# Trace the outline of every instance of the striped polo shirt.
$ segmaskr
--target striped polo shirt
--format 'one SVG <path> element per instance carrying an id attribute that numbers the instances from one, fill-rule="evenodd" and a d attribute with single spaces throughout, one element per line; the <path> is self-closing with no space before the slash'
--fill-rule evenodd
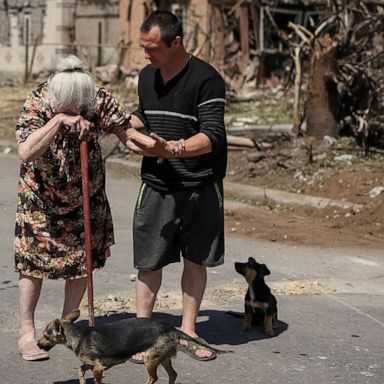
<path id="1" fill-rule="evenodd" d="M 142 180 L 157 190 L 168 191 L 183 189 L 221 180 L 225 177 L 227 162 L 227 145 L 224 121 L 225 99 L 225 84 L 218 72 L 209 64 L 197 58 L 192 56 L 182 71 L 164 85 L 159 70 L 150 64 L 140 72 L 138 88 L 139 98 L 139 107 L 134 113 L 144 124 L 148 132 L 154 131 L 166 140 L 173 140 L 186 139 L 198 133 L 203 133 L 210 139 L 213 149 L 211 153 L 193 157 L 165 159 L 162 163 L 158 164 L 156 158 L 144 157 L 142 162 L 141 173 Z"/>

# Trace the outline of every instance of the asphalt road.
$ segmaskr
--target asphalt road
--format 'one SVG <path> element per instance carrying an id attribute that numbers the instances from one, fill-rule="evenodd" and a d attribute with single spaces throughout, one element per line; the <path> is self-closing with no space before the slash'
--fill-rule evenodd
<path id="1" fill-rule="evenodd" d="M 207 292 L 217 292 L 203 302 L 198 325 L 198 333 L 216 347 L 234 350 L 233 354 L 221 355 L 212 362 L 197 362 L 180 352 L 174 362 L 179 384 L 222 383 L 252 384 L 256 383 L 305 384 L 382 384 L 384 380 L 383 354 L 384 334 L 384 256 L 382 252 L 359 249 L 337 249 L 287 246 L 279 243 L 243 240 L 231 235 L 226 238 L 226 264 L 210 270 Z M 0 244 L 1 265 L 0 288 L 1 306 L 0 311 L 1 383 L 37 383 L 74 384 L 78 382 L 76 370 L 80 363 L 72 352 L 60 345 L 51 351 L 49 360 L 44 362 L 24 362 L 17 352 L 17 331 L 19 323 L 17 287 L 18 275 L 12 270 L 13 258 L 12 249 L 18 167 L 17 157 L 9 155 L 0 155 L 0 227 L 3 240 Z M 104 270 L 94 275 L 95 298 L 107 295 L 133 297 L 134 284 L 128 276 L 135 274 L 132 264 L 131 224 L 133 207 L 138 189 L 138 180 L 127 175 L 124 179 L 114 178 L 114 172 L 109 172 L 107 187 L 114 218 L 116 239 L 112 257 Z M 260 327 L 247 334 L 240 332 L 241 320 L 225 314 L 227 310 L 242 311 L 243 304 L 232 288 L 237 285 L 241 291 L 242 279 L 233 269 L 233 262 L 246 260 L 250 255 L 268 265 L 272 273 L 267 280 L 277 293 L 280 327 L 276 338 L 266 339 Z M 63 281 L 49 281 L 44 284 L 36 315 L 36 322 L 40 333 L 46 323 L 61 314 Z M 143 366 L 128 363 L 111 368 L 105 374 L 103 383 L 145 383 L 146 375 Z M 160 296 L 166 298 L 179 291 L 180 265 L 173 265 L 166 269 Z M 180 322 L 180 307 L 174 306 L 157 312 L 155 317 L 178 326 Z M 133 310 L 125 313 L 96 318 L 96 322 L 110 321 L 134 315 Z M 166 373 L 160 368 L 159 383 L 167 383 Z M 87 384 L 93 382 L 88 372 Z M 228 207 L 232 202 L 226 201 Z"/>

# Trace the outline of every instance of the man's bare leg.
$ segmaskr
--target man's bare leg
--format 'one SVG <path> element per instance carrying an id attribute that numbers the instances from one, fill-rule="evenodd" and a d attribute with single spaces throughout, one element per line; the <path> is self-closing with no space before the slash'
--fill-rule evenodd
<path id="1" fill-rule="evenodd" d="M 157 295 L 161 285 L 162 279 L 162 269 L 154 271 L 139 271 L 136 284 L 136 317 L 144 317 L 148 318 L 152 316 L 152 314 Z"/>
<path id="2" fill-rule="evenodd" d="M 162 279 L 162 269 L 154 271 L 139 271 L 136 284 L 136 316 L 139 317 L 150 318 L 152 314 L 157 295 L 161 285 Z M 143 353 L 138 353 L 132 356 L 132 360 L 143 361 Z"/>
<path id="3" fill-rule="evenodd" d="M 184 258 L 184 267 L 181 282 L 183 301 L 183 313 L 181 330 L 190 336 L 195 338 L 198 337 L 196 330 L 196 322 L 198 314 L 205 290 L 207 279 L 206 267 L 192 262 Z M 195 353 L 199 358 L 210 357 L 212 352 L 203 348 L 198 348 Z"/>
<path id="4" fill-rule="evenodd" d="M 65 283 L 65 293 L 63 309 L 62 314 L 62 318 L 73 310 L 79 308 L 82 299 L 84 295 L 85 291 L 87 287 L 87 282 L 86 278 L 80 278 L 78 279 L 67 279 Z"/>

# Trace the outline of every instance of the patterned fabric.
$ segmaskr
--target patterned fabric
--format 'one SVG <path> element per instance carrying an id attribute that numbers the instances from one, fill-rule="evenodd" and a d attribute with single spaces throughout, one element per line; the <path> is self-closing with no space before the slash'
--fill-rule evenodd
<path id="1" fill-rule="evenodd" d="M 86 276 L 82 197 L 82 184 L 80 154 L 80 141 L 77 136 L 71 135 L 63 130 L 55 138 L 46 152 L 37 160 L 27 163 L 21 163 L 18 185 L 18 199 L 15 232 L 15 271 L 27 276 L 45 279 L 76 278 Z M 88 145 L 89 188 L 90 200 L 93 269 L 103 268 L 109 252 L 109 248 L 114 242 L 112 217 L 105 190 L 105 172 L 98 138 L 103 131 L 113 133 L 128 126 L 130 117 L 125 111 L 123 106 L 103 87 L 98 87 L 95 110 L 84 117 L 95 123 Z M 48 81 L 33 90 L 27 99 L 16 127 L 16 136 L 18 144 L 26 140 L 31 133 L 42 127 L 55 115 L 46 98 Z"/>

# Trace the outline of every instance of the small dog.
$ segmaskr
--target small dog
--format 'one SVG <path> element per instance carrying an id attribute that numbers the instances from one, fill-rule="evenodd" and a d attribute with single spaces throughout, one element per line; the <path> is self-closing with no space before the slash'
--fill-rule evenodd
<path id="1" fill-rule="evenodd" d="M 177 375 L 171 364 L 171 357 L 176 356 L 178 349 L 199 360 L 205 360 L 196 357 L 187 346 L 183 345 L 180 340 L 186 341 L 193 347 L 200 346 L 208 349 L 215 353 L 222 353 L 233 352 L 216 349 L 207 344 L 195 339 L 167 324 L 146 318 L 133 318 L 94 327 L 74 323 L 80 316 L 80 310 L 74 310 L 62 319 L 55 319 L 46 326 L 42 337 L 38 342 L 38 346 L 47 351 L 57 344 L 63 344 L 73 350 L 83 364 L 78 370 L 80 384 L 85 384 L 85 372 L 90 368 L 93 372 L 95 384 L 101 384 L 103 371 L 115 365 L 126 362 L 131 356 L 139 352 L 143 352 L 145 363 L 149 376 L 145 384 L 153 384 L 158 380 L 157 369 L 160 364 L 164 367 L 169 377 L 169 384 L 174 384 L 176 379 Z"/>
<path id="2" fill-rule="evenodd" d="M 259 324 L 264 321 L 265 333 L 268 337 L 273 337 L 275 334 L 274 329 L 278 329 L 277 308 L 277 300 L 265 282 L 264 276 L 271 274 L 269 270 L 265 264 L 259 264 L 254 258 L 250 257 L 246 263 L 235 262 L 235 270 L 245 278 L 248 284 L 248 289 L 245 296 L 245 309 L 242 330 L 243 332 L 250 331 L 252 325 Z"/>

